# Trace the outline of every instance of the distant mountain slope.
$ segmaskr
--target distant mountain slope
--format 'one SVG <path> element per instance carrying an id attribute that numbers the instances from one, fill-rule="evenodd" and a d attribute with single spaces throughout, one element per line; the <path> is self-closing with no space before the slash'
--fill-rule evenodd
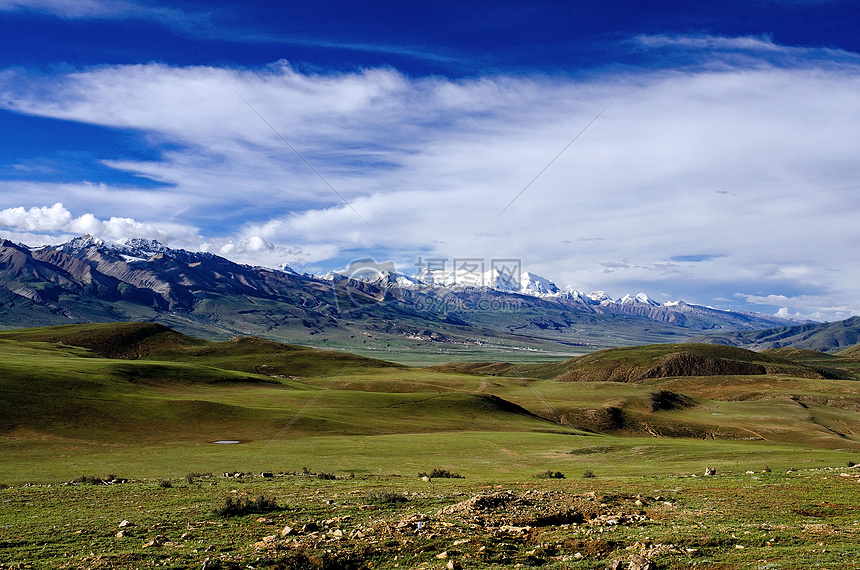
<path id="1" fill-rule="evenodd" d="M 691 341 L 744 347 L 757 350 L 788 347 L 825 352 L 835 352 L 860 343 L 860 317 L 852 317 L 846 320 L 829 323 L 809 324 L 775 328 L 757 331 L 737 331 L 696 336 Z"/>
<path id="2" fill-rule="evenodd" d="M 553 304 L 573 308 L 584 313 L 637 316 L 683 328 L 704 330 L 713 329 L 755 329 L 793 324 L 794 321 L 763 314 L 720 310 L 679 301 L 660 303 L 641 293 L 634 295 L 628 294 L 615 300 L 602 291 L 595 291 L 588 294 L 574 290 L 562 291 L 551 280 L 525 271 L 518 278 L 495 269 L 481 274 L 474 280 L 482 286 L 464 285 L 453 271 L 430 271 L 425 269 L 410 277 L 386 269 L 366 274 L 351 275 L 352 278 L 386 289 L 396 289 L 401 291 L 448 290 L 458 297 L 476 290 L 513 294 L 519 297 L 536 297 Z M 345 275 L 330 273 L 323 278 L 334 281 L 347 279 Z"/>
<path id="3" fill-rule="evenodd" d="M 86 235 L 59 246 L 31 248 L 0 239 L 0 328 L 12 328 L 66 324 L 132 321 L 153 321 L 194 336 L 218 339 L 251 335 L 294 343 L 381 351 L 418 351 L 539 350 L 547 353 L 635 344 L 683 341 L 702 330 L 756 329 L 786 323 L 774 317 L 725 311 L 678 302 L 660 305 L 643 294 L 612 300 L 603 293 L 560 292 L 551 281 L 526 272 L 517 284 L 504 275 L 494 275 L 494 286 L 465 286 L 455 283 L 431 284 L 385 272 L 364 280 L 332 275 L 325 279 L 297 273 L 238 264 L 213 254 L 171 249 L 153 240 L 135 239 L 111 244 Z"/>

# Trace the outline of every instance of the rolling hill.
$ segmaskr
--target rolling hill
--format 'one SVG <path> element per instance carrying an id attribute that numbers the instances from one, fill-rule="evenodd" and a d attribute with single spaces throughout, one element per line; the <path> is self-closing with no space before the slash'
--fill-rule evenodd
<path id="1" fill-rule="evenodd" d="M 36 458 L 62 473 L 74 471 L 84 455 L 104 464 L 134 464 L 140 450 L 170 449 L 162 455 L 147 450 L 147 468 L 193 469 L 196 463 L 222 465 L 232 456 L 249 462 L 274 444 L 284 465 L 319 452 L 371 455 L 376 463 L 401 462 L 427 454 L 426 441 L 446 442 L 437 452 L 456 455 L 471 463 L 500 464 L 499 450 L 525 445 L 530 451 L 524 465 L 535 465 L 574 437 L 588 448 L 641 446 L 642 439 L 675 441 L 691 453 L 709 453 L 706 443 L 720 441 L 739 454 L 763 445 L 772 451 L 799 445 L 809 450 L 860 452 L 860 360 L 793 349 L 756 352 L 728 346 L 669 344 L 610 349 L 552 364 L 458 363 L 420 369 L 338 352 L 282 344 L 254 337 L 239 337 L 221 342 L 194 339 L 153 323 L 122 323 L 13 330 L 0 333 L 0 450 L 9 460 L 1 470 L 22 471 Z M 202 449 L 217 440 L 235 440 L 246 446 L 235 452 Z"/>

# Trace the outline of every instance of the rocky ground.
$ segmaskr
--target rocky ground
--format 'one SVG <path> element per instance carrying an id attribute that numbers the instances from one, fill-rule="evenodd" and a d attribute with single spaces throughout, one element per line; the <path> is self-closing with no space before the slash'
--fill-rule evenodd
<path id="1" fill-rule="evenodd" d="M 273 476 L 205 477 L 188 482 L 90 481 L 67 485 L 10 488 L 0 491 L 0 569 L 41 568 L 194 568 L 208 570 L 269 569 L 341 569 L 402 568 L 430 570 L 525 567 L 630 570 L 697 568 L 752 568 L 773 570 L 807 568 L 810 559 L 823 568 L 851 568 L 860 551 L 860 472 L 849 467 L 777 473 L 761 472 L 654 478 L 632 481 L 542 479 L 498 485 L 455 480 L 384 478 L 326 479 L 312 473 Z"/>
<path id="2" fill-rule="evenodd" d="M 395 559 L 404 558 L 404 567 L 427 568 L 443 566 L 452 569 L 487 563 L 509 564 L 515 567 L 542 565 L 551 562 L 571 562 L 608 554 L 613 551 L 615 542 L 601 537 L 616 527 L 646 525 L 651 519 L 648 508 L 666 509 L 672 504 L 661 497 L 626 496 L 613 498 L 612 503 L 601 502 L 596 493 L 580 495 L 562 491 L 528 490 L 521 492 L 509 489 L 480 493 L 435 511 L 400 513 L 395 517 L 369 518 L 346 515 L 304 525 L 300 529 L 287 525 L 278 533 L 264 537 L 253 546 L 274 561 L 289 553 L 326 552 L 332 558 L 354 559 L 372 549 L 396 550 Z M 656 568 L 651 556 L 673 554 L 687 558 L 695 553 L 695 549 L 684 549 L 673 545 L 655 544 L 646 541 L 636 543 L 626 550 L 629 556 L 624 557 L 624 568 Z M 433 554 L 425 565 L 414 561 L 422 552 Z M 358 510 L 373 511 L 375 505 L 359 505 Z"/>

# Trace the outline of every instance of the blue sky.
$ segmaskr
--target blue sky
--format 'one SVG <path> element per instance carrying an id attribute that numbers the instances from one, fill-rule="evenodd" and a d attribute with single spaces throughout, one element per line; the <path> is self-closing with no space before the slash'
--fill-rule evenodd
<path id="1" fill-rule="evenodd" d="M 661 301 L 680 299 L 712 306 L 826 320 L 860 314 L 860 269 L 855 262 L 860 226 L 860 9 L 855 1 L 771 0 L 679 2 L 137 2 L 130 0 L 0 0 L 0 236 L 31 245 L 60 242 L 87 232 L 109 240 L 143 236 L 185 249 L 211 251 L 241 262 L 322 273 L 368 255 L 412 273 L 419 259 L 520 258 L 525 268 L 577 290 L 603 289 L 615 297 L 642 291 Z M 314 167 L 318 176 L 280 137 Z"/>

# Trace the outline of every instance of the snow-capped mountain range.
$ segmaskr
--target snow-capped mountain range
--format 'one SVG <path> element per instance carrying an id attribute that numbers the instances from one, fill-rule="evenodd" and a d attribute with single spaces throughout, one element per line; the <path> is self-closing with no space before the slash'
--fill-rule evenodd
<path id="1" fill-rule="evenodd" d="M 604 339 L 634 343 L 678 341 L 706 331 L 758 330 L 796 323 L 768 315 L 719 310 L 678 301 L 661 304 L 641 293 L 613 299 L 604 292 L 562 291 L 550 280 L 527 271 L 517 275 L 498 270 L 465 276 L 427 269 L 411 277 L 397 273 L 392 264 L 373 265 L 361 259 L 345 274 L 331 273 L 322 277 L 296 273 L 288 265 L 275 269 L 238 264 L 214 254 L 169 248 L 154 240 L 136 239 L 110 243 L 87 235 L 59 245 L 31 247 L 0 239 L 0 328 L 149 319 L 196 335 L 255 334 L 287 341 L 314 342 L 330 339 L 343 343 L 361 343 L 367 338 L 384 345 L 389 339 L 442 338 L 465 345 L 477 342 L 530 342 L 593 347 Z"/>
<path id="2" fill-rule="evenodd" d="M 455 291 L 467 289 L 483 288 L 505 293 L 524 295 L 548 299 L 566 299 L 589 305 L 607 306 L 612 304 L 621 305 L 638 305 L 654 307 L 678 307 L 687 304 L 683 301 L 676 301 L 661 303 L 641 292 L 635 295 L 627 294 L 617 299 L 613 299 L 602 290 L 593 291 L 589 293 L 572 289 L 563 291 L 551 280 L 530 272 L 523 272 L 518 276 L 495 268 L 482 273 L 457 274 L 453 271 L 432 270 L 425 268 L 412 276 L 408 276 L 389 269 L 374 267 L 369 264 L 362 266 L 363 271 L 343 272 L 329 272 L 319 278 L 329 280 L 350 278 L 383 287 L 399 287 L 411 289 L 418 289 L 424 287 L 442 287 Z"/>

